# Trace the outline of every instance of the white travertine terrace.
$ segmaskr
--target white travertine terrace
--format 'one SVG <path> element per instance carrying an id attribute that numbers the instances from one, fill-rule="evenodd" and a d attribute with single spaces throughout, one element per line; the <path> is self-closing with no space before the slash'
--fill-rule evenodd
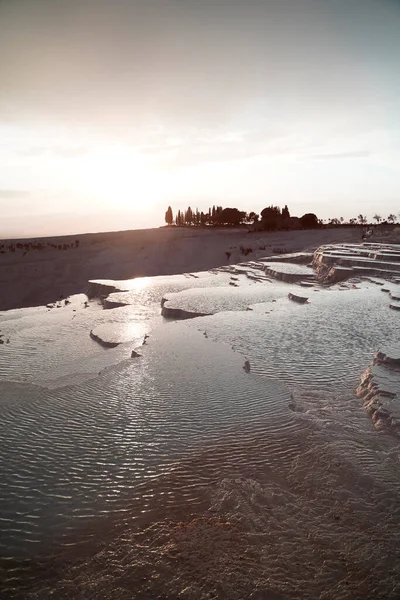
<path id="1" fill-rule="evenodd" d="M 353 244 L 341 244 L 321 246 L 314 254 L 313 265 L 316 271 L 317 277 L 323 282 L 329 284 L 344 280 L 353 275 L 373 275 L 381 277 L 385 279 L 393 279 L 400 278 L 400 248 L 398 245 L 367 243 L 359 245 Z"/>
<path id="2" fill-rule="evenodd" d="M 367 411 L 370 413 L 372 420 L 377 429 L 385 429 L 389 428 L 392 432 L 400 434 L 400 346 L 396 346 L 376 353 L 371 366 L 368 367 L 362 376 L 360 384 L 357 389 L 357 395 L 363 398 Z"/>

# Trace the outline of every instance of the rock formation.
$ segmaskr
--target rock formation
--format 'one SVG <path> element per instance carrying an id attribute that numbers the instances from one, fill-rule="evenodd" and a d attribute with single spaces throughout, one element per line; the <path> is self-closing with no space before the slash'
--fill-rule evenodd
<path id="1" fill-rule="evenodd" d="M 388 429 L 393 433 L 400 434 L 400 348 L 395 348 L 385 352 L 379 351 L 376 353 L 372 363 L 363 374 L 361 378 L 361 382 L 356 391 L 357 395 L 363 399 L 366 408 L 371 417 L 374 424 L 377 429 Z"/>

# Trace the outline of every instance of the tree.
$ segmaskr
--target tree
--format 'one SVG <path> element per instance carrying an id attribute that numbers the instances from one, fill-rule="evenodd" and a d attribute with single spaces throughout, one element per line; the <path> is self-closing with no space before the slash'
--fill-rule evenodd
<path id="1" fill-rule="evenodd" d="M 190 206 L 189 206 L 185 213 L 185 224 L 187 225 L 191 225 L 193 221 L 193 212 Z"/>
<path id="2" fill-rule="evenodd" d="M 396 222 L 397 218 L 397 216 L 393 214 L 390 214 L 387 219 L 387 221 L 394 224 Z"/>
<path id="3" fill-rule="evenodd" d="M 359 214 L 357 218 L 359 222 L 361 225 L 365 225 L 367 221 L 367 218 L 361 214 Z"/>
<path id="4" fill-rule="evenodd" d="M 243 223 L 246 217 L 246 211 L 240 211 L 236 208 L 226 208 L 221 211 L 218 218 L 219 224 L 224 225 L 238 226 Z"/>
<path id="5" fill-rule="evenodd" d="M 378 225 L 381 222 L 382 218 L 380 215 L 376 214 L 375 214 L 373 218 L 377 221 Z"/>
<path id="6" fill-rule="evenodd" d="M 301 226 L 305 229 L 311 229 L 319 227 L 319 222 L 317 216 L 313 213 L 305 213 L 300 219 Z"/>
<path id="7" fill-rule="evenodd" d="M 267 230 L 276 230 L 280 226 L 282 218 L 280 208 L 276 206 L 270 206 L 265 208 L 261 211 L 261 215 L 262 227 Z"/>
<path id="8" fill-rule="evenodd" d="M 183 226 L 184 224 L 183 212 L 179 210 L 178 211 L 176 215 L 175 221 L 177 226 Z"/>
<path id="9" fill-rule="evenodd" d="M 288 208 L 286 204 L 285 206 L 282 210 L 282 217 L 283 219 L 287 219 L 290 218 L 290 213 Z"/>
<path id="10" fill-rule="evenodd" d="M 215 216 L 215 222 L 216 224 L 220 224 L 221 222 L 221 216 L 223 209 L 223 207 L 222 206 L 218 206 L 216 207 Z"/>
<path id="11" fill-rule="evenodd" d="M 172 225 L 173 221 L 173 214 L 172 210 L 170 206 L 168 206 L 168 208 L 165 214 L 165 220 L 167 224 L 168 225 Z"/>
<path id="12" fill-rule="evenodd" d="M 253 211 L 251 211 L 247 216 L 247 221 L 250 223 L 254 223 L 258 221 L 259 215 L 258 215 Z"/>

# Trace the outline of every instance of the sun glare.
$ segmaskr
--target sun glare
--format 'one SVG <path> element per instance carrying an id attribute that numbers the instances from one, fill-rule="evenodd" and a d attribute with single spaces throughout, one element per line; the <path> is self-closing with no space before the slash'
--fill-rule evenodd
<path id="1" fill-rule="evenodd" d="M 127 281 L 126 284 L 127 289 L 134 291 L 141 291 L 145 289 L 150 285 L 151 279 L 150 277 L 138 277 L 134 279 L 132 279 Z"/>
<path id="2" fill-rule="evenodd" d="M 126 148 L 120 147 L 104 147 L 84 156 L 77 160 L 77 184 L 81 190 L 87 192 L 96 197 L 108 208 L 115 207 L 124 210 L 145 211 L 159 199 L 162 193 L 161 176 L 152 169 L 148 160 L 139 154 Z"/>

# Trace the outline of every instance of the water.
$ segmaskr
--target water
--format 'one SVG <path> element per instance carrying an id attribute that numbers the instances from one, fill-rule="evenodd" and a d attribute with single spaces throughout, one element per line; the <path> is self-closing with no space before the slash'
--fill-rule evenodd
<path id="1" fill-rule="evenodd" d="M 52 589 L 57 597 L 127 597 L 240 598 L 247 597 L 306 598 L 395 598 L 400 595 L 398 526 L 400 522 L 399 449 L 397 437 L 377 432 L 354 390 L 378 347 L 397 342 L 397 313 L 389 309 L 389 298 L 368 281 L 353 288 L 308 288 L 309 305 L 296 305 L 286 295 L 301 289 L 292 284 L 253 280 L 256 269 L 242 267 L 227 271 L 139 280 L 110 296 L 126 306 L 105 311 L 95 299 L 86 308 L 83 296 L 74 297 L 67 306 L 10 311 L 0 315 L 0 331 L 11 343 L 0 346 L 0 397 L 2 416 L 0 427 L 0 547 L 5 597 L 47 597 Z M 161 318 L 159 309 L 162 297 L 172 307 L 211 315 L 180 323 Z M 120 343 L 110 349 L 89 337 L 92 330 L 102 342 Z M 130 359 L 134 347 L 141 356 Z M 242 368 L 248 359 L 251 373 Z"/>

